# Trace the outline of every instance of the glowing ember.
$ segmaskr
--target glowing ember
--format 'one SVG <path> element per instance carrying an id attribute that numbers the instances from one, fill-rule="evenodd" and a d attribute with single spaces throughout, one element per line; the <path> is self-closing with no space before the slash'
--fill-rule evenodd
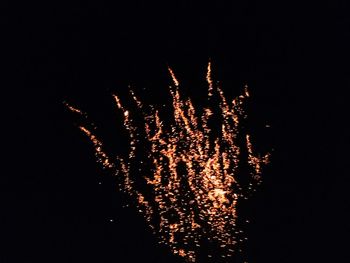
<path id="1" fill-rule="evenodd" d="M 84 127 L 79 127 L 89 138 L 94 145 L 97 159 L 104 167 L 110 169 L 123 178 L 120 189 L 136 200 L 138 210 L 142 213 L 152 229 L 160 237 L 160 242 L 167 245 L 173 253 L 185 258 L 189 262 L 195 262 L 203 242 L 209 242 L 216 247 L 216 252 L 226 259 L 232 256 L 238 243 L 242 242 L 241 231 L 237 229 L 237 204 L 241 199 L 245 199 L 255 183 L 260 184 L 261 178 L 262 166 L 268 163 L 269 153 L 261 157 L 255 156 L 249 134 L 241 134 L 240 123 L 246 116 L 242 108 L 243 102 L 250 96 L 246 87 L 243 95 L 234 99 L 231 103 L 227 101 L 222 90 L 214 85 L 211 75 L 211 66 L 209 62 L 206 79 L 208 83 L 208 98 L 211 99 L 217 96 L 219 115 L 214 123 L 221 122 L 219 131 L 215 130 L 210 124 L 215 115 L 215 109 L 210 107 L 201 108 L 199 113 L 195 108 L 190 99 L 183 99 L 178 89 L 179 83 L 170 67 L 169 71 L 175 86 L 170 88 L 172 99 L 173 113 L 172 120 L 162 121 L 160 112 L 152 107 L 151 113 L 147 114 L 141 101 L 130 91 L 132 97 L 143 115 L 144 122 L 141 127 L 135 123 L 131 117 L 131 112 L 125 109 L 117 95 L 113 96 L 119 110 L 123 111 L 124 125 L 128 132 L 130 148 L 126 157 L 118 157 L 112 164 L 110 159 L 102 149 L 102 144 L 91 131 Z M 137 189 L 132 171 L 141 165 L 147 167 L 148 171 L 143 177 L 152 190 L 147 195 L 148 199 Z M 66 104 L 70 110 L 86 117 L 85 113 Z M 248 182 L 246 187 L 239 183 L 241 178 Z M 143 162 L 136 161 L 142 157 Z M 208 258 L 212 258 L 212 254 L 208 254 Z"/>

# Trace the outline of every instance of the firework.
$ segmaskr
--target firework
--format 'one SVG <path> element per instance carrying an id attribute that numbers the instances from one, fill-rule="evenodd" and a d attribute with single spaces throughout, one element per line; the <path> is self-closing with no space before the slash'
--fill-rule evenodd
<path id="1" fill-rule="evenodd" d="M 246 199 L 253 188 L 261 182 L 262 166 L 268 163 L 269 155 L 260 156 L 255 154 L 249 134 L 242 132 L 241 123 L 247 117 L 242 107 L 249 94 L 246 86 L 243 94 L 229 102 L 220 87 L 216 86 L 212 80 L 210 63 L 208 63 L 206 79 L 208 84 L 208 107 L 196 108 L 189 98 L 184 99 L 179 90 L 180 85 L 173 71 L 168 69 L 174 84 L 170 88 L 172 107 L 172 120 L 162 118 L 161 112 L 153 107 L 146 108 L 131 89 L 130 93 L 142 116 L 142 126 L 131 117 L 131 112 L 125 108 L 117 95 L 113 95 L 118 110 L 122 112 L 124 125 L 129 137 L 129 152 L 124 156 L 119 156 L 112 160 L 103 150 L 103 144 L 86 126 L 79 126 L 94 145 L 97 160 L 104 168 L 109 169 L 120 178 L 120 189 L 134 199 L 138 209 L 143 215 L 155 234 L 159 237 L 160 243 L 167 245 L 173 253 L 182 257 L 189 262 L 195 262 L 203 242 L 209 242 L 223 259 L 233 255 L 242 239 L 241 231 L 237 225 L 237 206 L 241 199 Z M 145 193 L 137 187 L 136 180 L 144 180 L 150 191 Z M 70 110 L 86 117 L 85 113 L 67 104 Z M 134 170 L 142 171 L 142 177 L 133 175 Z M 208 253 L 209 259 L 214 256 Z"/>

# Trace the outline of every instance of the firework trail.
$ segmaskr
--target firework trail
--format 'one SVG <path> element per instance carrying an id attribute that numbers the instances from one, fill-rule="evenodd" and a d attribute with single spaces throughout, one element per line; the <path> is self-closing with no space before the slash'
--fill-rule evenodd
<path id="1" fill-rule="evenodd" d="M 255 154 L 249 134 L 242 132 L 241 123 L 246 117 L 243 108 L 243 103 L 250 96 L 246 86 L 244 93 L 231 101 L 227 101 L 222 90 L 214 84 L 211 74 L 211 66 L 209 62 L 207 70 L 208 96 L 209 101 L 215 98 L 217 111 L 212 107 L 196 109 L 191 100 L 182 98 L 178 88 L 180 84 L 172 70 L 168 68 L 174 84 L 170 89 L 172 101 L 172 121 L 162 120 L 160 112 L 152 107 L 148 111 L 131 89 L 130 94 L 142 115 L 143 121 L 141 126 L 130 117 L 130 112 L 122 104 L 118 96 L 113 95 L 117 107 L 123 114 L 123 121 L 129 137 L 129 151 L 125 157 L 118 156 L 113 161 L 103 150 L 103 143 L 85 126 L 79 126 L 94 145 L 97 161 L 105 168 L 116 174 L 120 180 L 120 189 L 136 201 L 137 208 L 143 215 L 155 234 L 159 237 L 160 242 L 168 246 L 172 252 L 190 262 L 196 262 L 203 241 L 211 244 L 223 260 L 230 258 L 234 253 L 242 239 L 242 232 L 237 225 L 237 205 L 242 199 L 246 199 L 255 186 L 261 182 L 262 166 L 268 163 L 269 155 L 260 156 Z M 144 180 L 150 189 L 149 193 L 142 193 L 137 187 L 136 180 Z M 147 170 L 142 169 L 143 178 L 136 178 L 131 174 L 142 164 Z M 87 119 L 87 115 L 78 109 L 66 104 L 69 109 Z M 214 130 L 211 124 L 214 117 L 221 122 L 219 129 Z M 214 258 L 209 252 L 206 257 Z"/>

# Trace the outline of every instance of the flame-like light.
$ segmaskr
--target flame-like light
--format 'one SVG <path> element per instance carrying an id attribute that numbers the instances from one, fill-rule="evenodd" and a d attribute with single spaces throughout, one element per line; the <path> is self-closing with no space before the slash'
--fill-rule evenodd
<path id="1" fill-rule="evenodd" d="M 218 118 L 221 122 L 219 130 L 214 133 L 209 121 L 215 117 L 213 108 L 207 107 L 197 110 L 191 100 L 182 98 L 178 88 L 180 84 L 170 67 L 169 71 L 175 86 L 170 88 L 173 111 L 172 121 L 162 120 L 160 112 L 155 110 L 147 115 L 142 104 L 131 89 L 131 95 L 143 115 L 144 122 L 141 126 L 136 124 L 131 117 L 131 112 L 125 109 L 117 95 L 113 96 L 118 109 L 122 111 L 124 120 L 124 126 L 128 132 L 130 148 L 128 153 L 124 158 L 119 156 L 113 163 L 102 149 L 103 145 L 90 130 L 83 126 L 79 127 L 89 138 L 94 146 L 97 159 L 104 168 L 115 169 L 117 175 L 122 177 L 121 189 L 136 200 L 138 209 L 144 216 L 150 226 L 160 239 L 160 243 L 167 245 L 173 253 L 185 258 L 189 262 L 195 262 L 203 240 L 207 240 L 216 246 L 218 252 L 224 259 L 232 256 L 242 239 L 237 226 L 237 205 L 240 200 L 246 198 L 255 183 L 259 185 L 261 178 L 262 166 L 268 163 L 269 153 L 261 157 L 254 154 L 252 143 L 249 134 L 241 134 L 241 122 L 246 116 L 242 107 L 249 94 L 246 86 L 244 93 L 230 102 L 227 101 L 222 90 L 218 87 L 214 87 L 211 74 L 211 66 L 209 62 L 207 70 L 208 95 L 210 99 L 217 95 L 217 108 L 220 112 Z M 138 156 L 144 157 L 142 163 L 148 165 L 148 173 L 143 174 L 143 178 L 151 189 L 147 196 L 153 196 L 147 200 L 145 195 L 135 186 L 135 177 L 131 171 L 140 164 Z M 243 177 L 249 181 L 245 189 L 238 180 Z M 67 104 L 68 109 L 85 116 L 83 112 Z M 208 252 L 208 258 L 214 257 Z M 145 136 L 141 136 L 141 129 Z M 239 167 L 246 166 L 245 170 Z"/>

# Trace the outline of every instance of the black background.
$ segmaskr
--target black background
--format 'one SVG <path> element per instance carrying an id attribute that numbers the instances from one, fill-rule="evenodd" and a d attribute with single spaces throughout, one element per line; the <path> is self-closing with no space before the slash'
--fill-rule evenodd
<path id="1" fill-rule="evenodd" d="M 212 60 L 214 78 L 221 81 L 228 96 L 238 95 L 245 83 L 249 85 L 252 96 L 249 112 L 256 127 L 252 135 L 262 142 L 262 150 L 274 149 L 272 163 L 264 175 L 264 183 L 252 200 L 247 215 L 251 220 L 246 257 L 252 262 L 348 262 L 349 204 L 347 195 L 349 182 L 348 161 L 349 137 L 347 108 L 349 80 L 350 17 L 347 1 L 327 1 L 310 4 L 291 2 L 214 1 L 210 3 L 179 0 L 159 3 L 148 1 L 84 1 L 28 3 L 3 9 L 1 16 L 3 52 L 2 60 L 7 70 L 3 71 L 2 101 L 3 155 L 4 166 L 1 173 L 0 262 L 179 262 L 166 249 L 158 245 L 140 216 L 128 208 L 122 209 L 123 202 L 117 192 L 113 179 L 109 177 L 96 165 L 91 146 L 74 125 L 76 119 L 61 105 L 64 99 L 89 112 L 109 146 L 123 149 L 124 145 L 120 135 L 121 127 L 110 96 L 112 91 L 125 95 L 129 83 L 150 102 L 163 103 L 170 81 L 166 70 L 167 64 L 173 68 L 188 95 L 195 96 L 205 90 L 204 76 L 208 59 Z M 263 128 L 266 123 L 271 125 L 270 129 Z"/>

